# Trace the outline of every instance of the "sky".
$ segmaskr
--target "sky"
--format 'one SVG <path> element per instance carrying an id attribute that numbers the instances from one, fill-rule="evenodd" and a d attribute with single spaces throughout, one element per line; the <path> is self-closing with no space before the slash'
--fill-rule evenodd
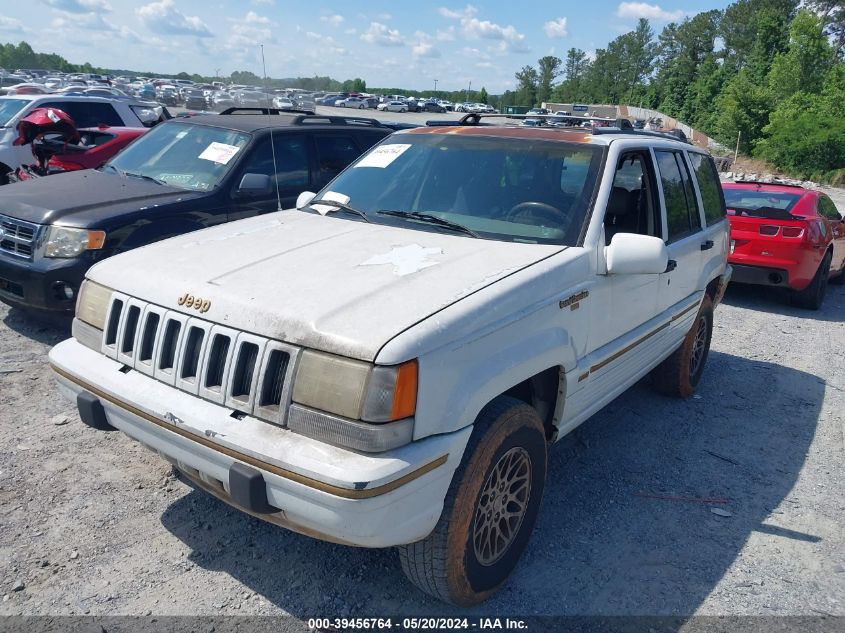
<path id="1" fill-rule="evenodd" d="M 514 72 L 547 54 L 563 57 L 571 46 L 591 54 L 619 35 L 632 29 L 640 17 L 649 18 L 656 33 L 666 24 L 705 10 L 725 8 L 729 1 L 661 0 L 663 4 L 606 0 L 572 3 L 537 0 L 522 2 L 516 0 L 463 3 L 422 0 L 314 0 L 310 2 L 287 0 L 152 0 L 42 0 L 35 10 L 26 2 L 8 2 L 0 15 L 0 42 L 28 41 L 37 52 L 56 52 L 73 63 L 90 62 L 96 66 L 175 74 L 181 72 L 226 76 L 234 70 L 248 70 L 262 76 L 260 45 L 264 47 L 267 74 L 272 77 L 329 76 L 341 80 L 362 77 L 368 86 L 432 90 L 436 79 L 438 90 L 485 89 L 494 94 L 515 87 Z"/>

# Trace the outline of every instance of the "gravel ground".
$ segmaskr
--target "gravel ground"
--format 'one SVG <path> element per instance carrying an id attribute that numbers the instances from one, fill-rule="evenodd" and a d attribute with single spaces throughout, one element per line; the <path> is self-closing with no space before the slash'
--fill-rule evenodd
<path id="1" fill-rule="evenodd" d="M 843 419 L 845 384 L 845 288 L 831 286 L 824 308 L 817 313 L 798 310 L 766 290 L 740 286 L 730 288 L 725 303 L 717 310 L 712 351 L 699 393 L 685 402 L 655 395 L 643 380 L 553 448 L 544 507 L 527 552 L 510 582 L 489 602 L 468 612 L 441 605 L 418 592 L 403 578 L 395 551 L 353 549 L 312 540 L 241 514 L 173 476 L 170 466 L 120 433 L 99 433 L 81 424 L 74 408 L 56 392 L 45 358 L 48 348 L 68 335 L 63 329 L 39 325 L 19 311 L 0 308 L 0 579 L 0 614 L 290 614 L 298 616 L 413 614 L 710 615 L 845 614 L 845 532 L 843 528 Z"/>

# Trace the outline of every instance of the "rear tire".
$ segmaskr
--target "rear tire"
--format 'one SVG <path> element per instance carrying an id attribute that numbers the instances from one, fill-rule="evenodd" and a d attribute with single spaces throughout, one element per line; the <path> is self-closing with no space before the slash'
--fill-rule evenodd
<path id="1" fill-rule="evenodd" d="M 792 292 L 791 297 L 792 303 L 799 307 L 811 310 L 818 310 L 822 305 L 825 297 L 832 256 L 830 252 L 827 252 L 824 257 L 811 282 L 804 290 Z"/>
<path id="2" fill-rule="evenodd" d="M 844 260 L 841 268 L 838 275 L 828 281 L 832 284 L 841 286 L 845 284 L 845 262 Z"/>
<path id="3" fill-rule="evenodd" d="M 546 475 L 547 451 L 543 422 L 533 408 L 512 397 L 500 396 L 487 405 L 479 414 L 460 465 L 454 475 L 445 499 L 442 514 L 432 533 L 424 539 L 398 548 L 403 571 L 411 582 L 427 594 L 454 605 L 469 606 L 482 602 L 504 583 L 518 562 L 531 534 L 539 509 Z"/>
<path id="4" fill-rule="evenodd" d="M 709 295 L 705 295 L 693 324 L 679 348 L 674 352 L 651 372 L 653 386 L 659 392 L 665 395 L 686 398 L 694 393 L 703 373 L 709 353 L 712 335 L 713 315 L 712 301 Z"/>

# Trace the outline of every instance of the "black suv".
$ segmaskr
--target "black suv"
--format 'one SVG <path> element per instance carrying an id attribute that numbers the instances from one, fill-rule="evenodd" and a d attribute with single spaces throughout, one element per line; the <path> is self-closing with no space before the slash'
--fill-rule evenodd
<path id="1" fill-rule="evenodd" d="M 394 128 L 371 119 L 282 113 L 277 110 L 234 108 L 219 114 L 174 119 L 155 127 L 98 170 L 77 171 L 0 187 L 0 300 L 10 305 L 40 311 L 71 314 L 83 275 L 92 264 L 112 255 L 166 238 L 210 226 L 295 206 L 296 197 L 305 190 L 317 191 L 366 150 L 393 132 Z"/>

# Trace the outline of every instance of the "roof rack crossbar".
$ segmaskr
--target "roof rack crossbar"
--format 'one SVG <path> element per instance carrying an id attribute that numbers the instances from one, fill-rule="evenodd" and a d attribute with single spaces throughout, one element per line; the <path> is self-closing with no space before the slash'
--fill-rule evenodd
<path id="1" fill-rule="evenodd" d="M 363 117 L 340 116 L 322 115 L 313 115 L 309 113 L 303 116 L 298 117 L 292 122 L 295 124 L 319 124 L 327 121 L 334 125 L 361 125 L 377 127 L 387 127 L 381 122 L 375 119 Z"/>

